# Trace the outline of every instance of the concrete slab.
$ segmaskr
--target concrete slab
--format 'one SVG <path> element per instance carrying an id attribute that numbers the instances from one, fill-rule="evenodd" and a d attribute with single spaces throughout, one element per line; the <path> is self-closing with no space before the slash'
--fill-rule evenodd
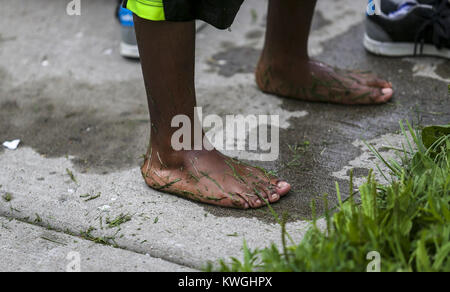
<path id="1" fill-rule="evenodd" d="M 113 17 L 114 5 L 109 0 L 83 1 L 81 17 L 65 15 L 66 1 L 24 0 L 20 3 L 0 1 L 0 71 L 0 141 L 20 138 L 23 142 L 17 151 L 0 149 L 0 194 L 12 193 L 12 201 L 0 200 L 0 215 L 71 234 L 79 235 L 91 229 L 90 236 L 100 237 L 129 251 L 158 258 L 181 265 L 200 268 L 210 261 L 229 256 L 240 256 L 243 239 L 252 247 L 264 247 L 272 242 L 279 244 L 280 231 L 267 209 L 244 212 L 200 205 L 148 189 L 143 182 L 138 167 L 148 141 L 148 116 L 143 83 L 139 63 L 118 57 L 119 30 Z M 319 213 L 323 208 L 321 196 L 328 192 L 333 203 L 334 186 L 336 179 L 346 188 L 348 167 L 357 168 L 361 176 L 367 174 L 371 159 L 361 145 L 361 140 L 370 140 L 383 148 L 382 137 L 391 137 L 394 143 L 398 142 L 398 121 L 407 118 L 418 124 L 433 124 L 449 122 L 450 114 L 447 86 L 450 78 L 450 61 L 426 58 L 387 59 L 368 55 L 362 47 L 364 3 L 351 0 L 319 1 L 310 42 L 311 55 L 331 64 L 347 68 L 369 69 L 393 81 L 396 92 L 394 101 L 384 106 L 354 107 L 309 103 L 283 99 L 261 93 L 255 86 L 253 73 L 263 42 L 267 0 L 247 0 L 230 31 L 219 31 L 205 26 L 197 36 L 197 78 L 198 102 L 206 114 L 280 114 L 281 156 L 277 162 L 251 162 L 275 171 L 293 184 L 293 192 L 274 208 L 278 213 L 290 212 L 288 229 L 297 242 L 308 228 L 307 219 L 311 218 L 310 201 L 317 200 Z M 296 166 L 286 166 L 294 157 L 288 146 L 310 143 L 302 152 Z M 131 220 L 116 228 L 108 228 L 107 219 L 112 220 L 121 214 L 132 215 Z M 100 197 L 86 202 L 86 194 L 93 197 L 100 193 Z M 71 181 L 67 168 L 78 182 Z"/>
<path id="2" fill-rule="evenodd" d="M 195 270 L 158 259 L 124 250 L 98 244 L 72 236 L 49 230 L 44 228 L 14 220 L 0 217 L 0 272 L 10 272 L 14 271 L 29 272 L 113 272 L 191 272 Z"/>
<path id="3" fill-rule="evenodd" d="M 267 246 L 273 242 L 280 244 L 280 229 L 276 224 L 263 222 L 255 218 L 217 217 L 206 211 L 204 206 L 172 196 L 162 194 L 148 188 L 143 182 L 138 168 L 105 175 L 95 174 L 83 174 L 76 171 L 68 158 L 45 158 L 26 146 L 14 151 L 6 151 L 0 158 L 0 195 L 11 194 L 11 200 L 0 199 L 0 215 L 9 218 L 16 218 L 34 224 L 70 234 L 81 235 L 88 233 L 94 238 L 104 238 L 109 244 L 142 254 L 146 254 L 178 264 L 200 269 L 205 267 L 206 263 L 230 256 L 241 257 L 241 247 L 245 239 L 252 248 Z M 300 240 L 309 224 L 302 221 L 290 223 L 288 229 L 296 240 Z M 116 220 L 122 214 L 131 216 L 131 220 L 111 229 L 106 222 Z M 71 178 L 67 171 L 69 169 L 76 183 Z M 260 213 L 269 212 L 261 209 Z"/>

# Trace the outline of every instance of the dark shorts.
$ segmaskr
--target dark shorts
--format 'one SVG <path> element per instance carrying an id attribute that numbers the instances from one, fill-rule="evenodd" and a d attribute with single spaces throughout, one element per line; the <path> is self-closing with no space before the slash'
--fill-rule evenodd
<path id="1" fill-rule="evenodd" d="M 224 29 L 229 28 L 232 24 L 244 0 L 124 0 L 123 6 L 129 9 L 142 18 L 154 21 L 183 21 L 202 20 L 220 29 Z"/>

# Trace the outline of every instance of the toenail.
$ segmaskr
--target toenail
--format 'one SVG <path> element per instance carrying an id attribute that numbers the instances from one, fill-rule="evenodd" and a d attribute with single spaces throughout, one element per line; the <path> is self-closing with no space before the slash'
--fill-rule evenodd
<path id="1" fill-rule="evenodd" d="M 382 89 L 383 96 L 384 95 L 391 95 L 393 93 L 393 89 L 391 88 L 386 88 Z"/>
<path id="2" fill-rule="evenodd" d="M 286 187 L 290 185 L 288 183 L 284 181 L 280 181 L 277 185 L 279 189 L 280 187 L 281 189 Z"/>
<path id="3" fill-rule="evenodd" d="M 258 199 L 256 202 L 257 205 L 260 205 L 261 203 L 260 199 L 259 201 Z"/>
<path id="4" fill-rule="evenodd" d="M 272 196 L 272 200 L 277 200 L 278 198 L 278 194 L 273 194 Z"/>
<path id="5" fill-rule="evenodd" d="M 245 209 L 248 209 L 249 208 L 249 204 L 247 203 L 245 203 L 244 206 Z"/>

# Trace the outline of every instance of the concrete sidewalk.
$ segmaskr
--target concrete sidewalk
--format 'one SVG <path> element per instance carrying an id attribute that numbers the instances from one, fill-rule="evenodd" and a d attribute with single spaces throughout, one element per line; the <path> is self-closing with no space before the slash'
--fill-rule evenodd
<path id="1" fill-rule="evenodd" d="M 24 141 L 15 151 L 0 148 L 0 196 L 11 195 L 11 199 L 0 199 L 0 271 L 63 271 L 71 261 L 67 256 L 79 252 L 82 271 L 184 271 L 201 269 L 210 261 L 242 255 L 241 245 L 245 239 L 252 249 L 280 243 L 280 229 L 267 209 L 242 211 L 205 206 L 151 190 L 143 182 L 138 167 L 148 141 L 148 117 L 144 86 L 138 62 L 122 59 L 118 54 L 119 28 L 113 17 L 115 0 L 82 1 L 82 17 L 65 15 L 66 1 L 24 0 L 20 3 L 0 1 L 0 142 L 16 139 Z M 312 55 L 335 66 L 373 70 L 393 82 L 396 92 L 393 102 L 383 106 L 355 107 L 311 103 L 282 99 L 261 93 L 254 84 L 253 70 L 263 44 L 266 0 L 247 0 L 230 31 L 220 32 L 208 26 L 197 34 L 197 78 L 198 102 L 206 114 L 280 114 L 281 158 L 275 163 L 250 162 L 275 171 L 294 185 L 292 193 L 273 208 L 278 212 L 289 211 L 290 219 L 287 228 L 296 241 L 300 241 L 309 226 L 311 200 L 317 200 L 319 212 L 323 210 L 321 195 L 329 193 L 333 204 L 335 180 L 347 188 L 348 170 L 355 167 L 360 181 L 376 163 L 361 141 L 369 140 L 386 155 L 391 155 L 385 145 L 401 143 L 398 124 L 402 118 L 425 124 L 449 123 L 450 113 L 447 85 L 450 81 L 449 61 L 430 58 L 385 59 L 367 54 L 362 47 L 364 4 L 350 0 L 319 1 L 310 44 Z M 285 167 L 294 157 L 288 146 L 310 142 L 299 156 L 297 166 Z M 117 227 L 107 224 L 122 215 L 130 217 Z"/>
<path id="2" fill-rule="evenodd" d="M 91 271 L 106 272 L 110 271 L 119 272 L 138 272 L 142 271 L 157 272 L 190 272 L 195 270 L 153 257 L 125 250 L 99 244 L 60 232 L 54 231 L 31 224 L 0 217 L 0 224 L 1 228 L 0 239 L 1 259 L 0 272 L 15 271 L 61 272 L 70 271 L 87 272 Z"/>

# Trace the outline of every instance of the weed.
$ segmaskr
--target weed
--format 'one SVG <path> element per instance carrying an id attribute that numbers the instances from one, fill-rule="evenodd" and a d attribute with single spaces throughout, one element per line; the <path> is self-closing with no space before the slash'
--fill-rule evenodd
<path id="1" fill-rule="evenodd" d="M 8 202 L 12 201 L 12 194 L 8 193 L 4 194 L 3 197 L 4 201 Z"/>
<path id="2" fill-rule="evenodd" d="M 113 245 L 114 247 L 118 247 L 117 243 L 115 241 L 115 237 L 96 237 L 92 235 L 92 232 L 96 229 L 92 227 L 91 227 L 86 231 L 81 231 L 80 233 L 80 237 L 86 240 L 92 241 L 92 242 L 105 245 Z"/>
<path id="3" fill-rule="evenodd" d="M 85 199 L 85 202 L 88 202 L 96 199 L 100 197 L 101 195 L 101 193 L 96 194 L 98 195 L 93 195 L 86 198 L 88 199 Z"/>
<path id="4" fill-rule="evenodd" d="M 77 184 L 77 182 L 76 178 L 73 173 L 72 171 L 67 168 L 66 171 L 72 181 Z"/>
<path id="5" fill-rule="evenodd" d="M 128 214 L 121 214 L 114 219 L 115 220 L 110 220 L 108 217 L 106 220 L 106 224 L 108 224 L 108 228 L 113 228 L 118 227 L 123 224 L 132 220 L 132 216 Z"/>
<path id="6" fill-rule="evenodd" d="M 402 131 L 407 140 L 407 144 L 398 155 L 400 161 L 384 159 L 374 147 L 367 145 L 389 169 L 392 180 L 389 185 L 381 185 L 377 183 L 371 170 L 366 183 L 359 188 L 360 204 L 356 203 L 353 188 L 353 177 L 351 173 L 350 196 L 347 202 L 342 201 L 339 185 L 336 185 L 339 206 L 335 214 L 325 213 L 327 228 L 325 233 L 317 227 L 315 217 L 313 226 L 307 233 L 301 243 L 291 246 L 286 246 L 286 238 L 289 238 L 285 228 L 285 217 L 281 220 L 275 215 L 281 226 L 283 247 L 281 252 L 276 245 L 260 250 L 250 250 L 244 241 L 244 257 L 242 262 L 234 258 L 227 261 L 220 261 L 220 270 L 245 272 L 258 271 L 270 272 L 311 271 L 366 271 L 368 266 L 367 255 L 374 251 L 381 255 L 381 271 L 450 271 L 450 126 L 426 128 L 420 133 L 415 131 L 408 122 L 406 128 L 401 124 Z M 388 177 L 389 173 L 383 173 L 384 177 Z M 206 270 L 212 270 L 211 264 Z"/>

